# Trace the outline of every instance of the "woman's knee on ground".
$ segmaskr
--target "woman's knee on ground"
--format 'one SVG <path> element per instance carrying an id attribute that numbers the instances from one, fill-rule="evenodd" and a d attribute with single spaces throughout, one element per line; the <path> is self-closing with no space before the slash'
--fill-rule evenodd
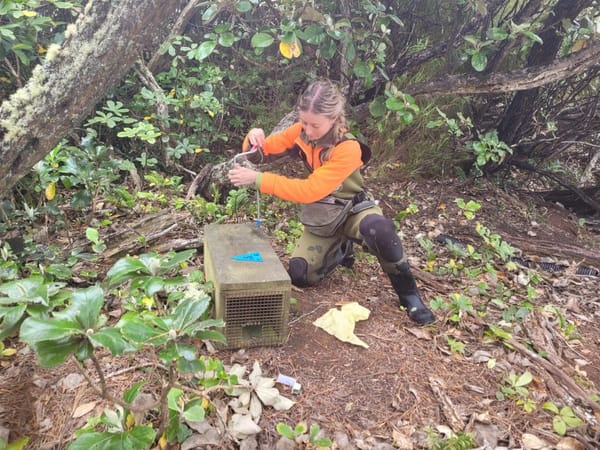
<path id="1" fill-rule="evenodd" d="M 318 284 L 323 279 L 323 275 L 318 273 L 317 270 L 310 268 L 308 263 L 304 258 L 298 257 L 291 257 L 289 263 L 288 271 L 293 285 L 300 287 L 309 287 Z"/>

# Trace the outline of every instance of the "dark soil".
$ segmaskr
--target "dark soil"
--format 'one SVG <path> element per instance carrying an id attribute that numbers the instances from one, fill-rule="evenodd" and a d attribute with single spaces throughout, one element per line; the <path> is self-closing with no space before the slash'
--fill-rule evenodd
<path id="1" fill-rule="evenodd" d="M 463 313 L 458 323 L 449 320 L 449 311 L 436 311 L 437 323 L 419 328 L 399 309 L 395 294 L 376 261 L 359 251 L 353 269 L 339 268 L 317 287 L 292 290 L 288 339 L 280 346 L 217 351 L 214 355 L 227 364 L 240 361 L 250 367 L 257 360 L 266 375 L 276 377 L 279 373 L 293 377 L 303 386 L 299 395 L 293 395 L 287 386 L 277 385 L 282 393 L 297 402 L 288 412 L 265 408 L 259 424 L 263 430 L 256 439 L 257 448 L 275 448 L 280 437 L 276 430 L 277 422 L 317 424 L 335 442 L 334 448 L 357 449 L 394 448 L 426 448 L 434 435 L 441 439 L 448 431 L 471 433 L 482 448 L 531 448 L 531 434 L 543 440 L 549 448 L 576 442 L 582 445 L 562 448 L 597 448 L 600 444 L 599 412 L 568 384 L 569 379 L 592 400 L 600 395 L 600 349 L 598 277 L 575 275 L 572 268 L 554 273 L 540 271 L 542 278 L 530 313 L 512 330 L 515 340 L 546 355 L 558 371 L 551 371 L 524 352 L 487 338 L 488 324 L 499 324 L 503 310 L 487 303 L 490 299 L 469 291 L 475 311 Z M 539 261 L 550 256 L 556 262 L 594 266 L 595 261 L 564 254 L 562 247 L 567 244 L 590 254 L 600 255 L 599 235 L 577 223 L 577 217 L 556 205 L 540 202 L 535 197 L 504 193 L 488 185 L 453 185 L 435 181 L 416 183 L 394 181 L 391 168 L 384 187 L 371 187 L 388 216 L 406 208 L 410 202 L 417 204 L 420 210 L 402 221 L 403 241 L 423 295 L 430 302 L 438 296 L 445 298 L 464 287 L 456 277 L 427 271 L 428 252 L 418 244 L 417 237 L 434 241 L 441 232 L 480 245 L 474 221 L 468 221 L 454 203 L 454 198 L 474 199 L 482 205 L 475 218 L 510 244 L 516 238 L 529 243 L 526 258 Z M 54 369 L 39 369 L 32 354 L 22 347 L 15 357 L 3 358 L 0 379 L 0 424 L 11 431 L 11 438 L 31 436 L 27 449 L 63 449 L 87 417 L 99 414 L 105 405 L 82 379 L 73 385 L 63 382 L 70 375 L 78 373 L 72 362 Z M 346 302 L 357 302 L 370 310 L 369 319 L 356 323 L 355 334 L 370 347 L 366 348 L 344 343 L 312 324 L 329 309 Z M 103 358 L 111 385 L 122 390 L 141 378 L 157 383 L 142 356 L 134 358 Z M 521 374 L 528 369 L 534 377 L 527 389 L 537 408 L 529 413 L 513 399 L 499 400 L 496 395 L 508 373 Z M 585 423 L 566 434 L 576 441 L 567 441 L 552 431 L 552 415 L 540 406 L 546 401 L 572 406 Z M 452 256 L 444 244 L 434 243 L 436 268 L 446 265 Z M 499 268 L 497 279 L 510 285 L 519 275 Z M 536 243 L 552 244 L 556 254 L 535 253 Z M 449 339 L 464 343 L 463 353 L 450 350 Z M 282 246 L 273 239 L 273 244 L 286 264 Z M 573 326 L 566 336 L 562 319 Z M 476 280 L 492 282 L 484 272 Z M 225 440 L 222 447 L 237 447 L 233 442 Z M 525 299 L 521 297 L 506 301 L 519 303 Z M 560 314 L 553 313 L 548 307 L 553 305 Z"/>

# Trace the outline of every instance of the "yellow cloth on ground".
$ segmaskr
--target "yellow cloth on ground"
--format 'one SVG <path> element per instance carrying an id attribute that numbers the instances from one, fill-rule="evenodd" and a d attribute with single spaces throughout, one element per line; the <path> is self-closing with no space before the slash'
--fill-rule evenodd
<path id="1" fill-rule="evenodd" d="M 345 304 L 339 309 L 333 308 L 313 322 L 314 325 L 324 330 L 342 341 L 368 348 L 369 346 L 354 334 L 354 329 L 356 321 L 364 320 L 369 317 L 370 311 L 355 302 Z"/>

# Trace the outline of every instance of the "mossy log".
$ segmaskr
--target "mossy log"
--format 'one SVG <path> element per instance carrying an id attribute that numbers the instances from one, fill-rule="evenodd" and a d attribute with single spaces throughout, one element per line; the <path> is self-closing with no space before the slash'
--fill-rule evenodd
<path id="1" fill-rule="evenodd" d="M 49 47 L 45 63 L 34 68 L 32 75 L 28 82 L 0 106 L 0 178 L 4 181 L 0 187 L 0 197 L 7 192 L 66 135 L 80 124 L 105 94 L 119 83 L 145 51 L 153 53 L 163 41 L 178 14 L 186 4 L 187 0 L 96 0 L 87 2 L 85 9 L 74 24 L 68 25 L 63 45 Z"/>
<path id="2" fill-rule="evenodd" d="M 188 199 L 192 198 L 197 195 L 210 200 L 215 200 L 215 193 L 219 195 L 221 199 L 226 198 L 228 191 L 233 188 L 228 178 L 228 172 L 232 165 L 232 161 L 230 160 L 214 165 L 208 164 L 200 171 L 193 181 L 188 189 L 187 196 Z M 298 120 L 298 112 L 294 110 L 284 116 L 271 132 L 271 134 L 281 131 L 290 126 Z M 250 167 L 256 167 L 256 166 L 242 158 L 239 162 Z M 269 168 L 277 168 L 278 162 L 269 164 Z"/>

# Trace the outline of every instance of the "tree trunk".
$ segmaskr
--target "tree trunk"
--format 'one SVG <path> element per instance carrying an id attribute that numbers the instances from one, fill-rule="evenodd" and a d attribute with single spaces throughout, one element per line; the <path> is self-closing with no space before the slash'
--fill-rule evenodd
<path id="1" fill-rule="evenodd" d="M 564 20 L 574 20 L 582 10 L 592 4 L 591 0 L 559 0 L 546 20 L 543 31 L 539 35 L 543 42 L 534 44 L 528 56 L 527 67 L 532 67 L 551 64 L 556 57 L 562 43 L 562 24 Z M 539 87 L 530 90 L 518 92 L 506 110 L 498 129 L 500 139 L 509 144 L 516 144 L 522 136 L 526 135 L 536 109 L 536 101 L 539 95 Z"/>
<path id="2" fill-rule="evenodd" d="M 154 52 L 162 42 L 178 12 L 188 2 L 184 0 L 94 0 L 87 3 L 86 9 L 73 25 L 67 29 L 65 42 L 58 50 L 50 49 L 45 63 L 35 68 L 30 80 L 0 107 L 0 178 L 4 181 L 0 187 L 0 198 L 6 193 L 71 130 L 79 125 L 103 96 L 120 82 L 144 51 Z"/>
<path id="3" fill-rule="evenodd" d="M 483 76 L 450 75 L 442 79 L 410 85 L 404 91 L 410 94 L 416 96 L 464 95 L 483 94 L 497 94 L 513 91 L 522 91 L 529 93 L 544 85 L 563 80 L 600 66 L 600 46 L 594 41 L 589 47 L 565 58 L 553 62 L 547 65 L 517 69 L 507 73 L 494 73 Z"/>

